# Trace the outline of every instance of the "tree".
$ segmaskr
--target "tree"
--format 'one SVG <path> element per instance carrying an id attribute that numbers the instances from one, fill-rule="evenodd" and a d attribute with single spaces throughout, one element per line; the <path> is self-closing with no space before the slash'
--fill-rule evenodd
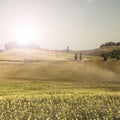
<path id="1" fill-rule="evenodd" d="M 120 42 L 118 42 L 117 41 L 116 46 L 120 46 Z"/>
<path id="2" fill-rule="evenodd" d="M 67 46 L 67 50 L 66 50 L 68 54 L 69 52 L 69 46 Z"/>
<path id="3" fill-rule="evenodd" d="M 103 44 L 99 46 L 101 47 L 100 48 L 104 47 L 106 45 Z"/>
<path id="4" fill-rule="evenodd" d="M 104 44 L 100 45 L 100 48 L 108 46 L 120 46 L 120 42 L 114 43 L 116 42 L 107 42 Z"/>
<path id="5" fill-rule="evenodd" d="M 108 42 L 104 45 L 107 46 L 115 46 L 115 43 L 113 42 Z"/>
<path id="6" fill-rule="evenodd" d="M 78 60 L 78 54 L 75 54 L 74 59 L 75 61 Z"/>
<path id="7" fill-rule="evenodd" d="M 107 61 L 108 56 L 109 58 L 113 58 L 117 60 L 120 60 L 120 50 L 114 50 L 111 52 L 103 53 L 102 52 L 101 57 L 103 57 L 104 61 Z"/>
<path id="8" fill-rule="evenodd" d="M 116 60 L 120 60 L 120 55 L 117 55 L 116 58 Z"/>
<path id="9" fill-rule="evenodd" d="M 82 53 L 80 51 L 79 58 L 81 61 L 82 59 Z"/>
<path id="10" fill-rule="evenodd" d="M 112 56 L 110 57 L 117 59 L 115 60 L 120 60 L 120 50 L 114 50 L 110 53 L 112 53 Z"/>
<path id="11" fill-rule="evenodd" d="M 103 53 L 102 52 L 101 57 L 103 57 L 104 61 L 107 61 L 108 55 L 107 53 Z"/>
<path id="12" fill-rule="evenodd" d="M 17 45 L 15 41 L 11 41 L 7 43 L 6 43 L 4 47 L 5 47 L 6 50 L 13 49 L 13 48 L 17 48 Z"/>

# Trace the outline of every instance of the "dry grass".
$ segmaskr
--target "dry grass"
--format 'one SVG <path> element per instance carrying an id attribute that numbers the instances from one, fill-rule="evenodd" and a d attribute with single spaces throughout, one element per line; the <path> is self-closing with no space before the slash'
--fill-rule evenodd
<path id="1" fill-rule="evenodd" d="M 74 55 L 69 53 L 50 51 L 20 50 L 9 50 L 11 51 L 4 52 L 0 54 L 0 60 L 12 60 L 12 62 L 4 61 L 0 62 L 0 120 L 26 119 L 24 120 L 33 119 L 38 119 L 42 120 L 44 119 L 57 120 L 65 119 L 69 120 L 73 119 L 80 120 L 86 119 L 87 120 L 94 119 L 113 120 L 111 119 L 119 120 L 120 116 L 120 62 L 110 61 L 107 62 L 99 61 L 99 58 L 95 57 L 85 56 L 84 57 L 83 61 L 73 61 Z M 14 62 L 14 60 L 25 61 L 23 60 L 28 59 L 43 60 L 38 62 Z"/>
<path id="2" fill-rule="evenodd" d="M 46 50 L 40 50 L 20 49 L 13 49 L 15 50 L 11 50 L 4 52 L 3 51 L 0 55 L 0 60 L 19 60 L 23 61 L 27 60 L 41 60 L 41 61 L 33 63 L 32 62 L 30 63 L 27 61 L 29 63 L 19 62 L 17 63 L 13 62 L 13 63 L 4 61 L 0 62 L 0 78 L 4 78 L 1 80 L 4 81 L 3 79 L 8 79 L 12 80 L 16 79 L 23 80 L 25 79 L 25 81 L 31 79 L 46 80 L 44 79 L 51 80 L 58 80 L 58 81 L 62 80 L 82 82 L 87 82 L 89 85 L 89 82 L 110 82 L 108 81 L 120 82 L 119 80 L 120 76 L 119 74 L 120 72 L 120 62 L 115 62 L 114 61 L 104 62 L 99 60 L 102 59 L 96 56 L 83 56 L 83 58 L 82 62 L 78 61 L 73 61 L 74 59 L 74 54 L 69 53 L 52 51 Z M 86 61 L 88 62 L 83 62 Z"/>
<path id="3" fill-rule="evenodd" d="M 111 82 L 115 83 L 116 82 L 120 83 L 120 79 L 119 81 L 120 75 L 120 62 L 42 62 L 38 63 L 0 63 L 0 77 L 3 83 L 3 79 L 8 79 L 8 81 L 13 80 L 30 80 L 51 80 L 64 81 L 68 81 L 79 82 L 80 84 L 85 82 L 86 83 L 107 83 Z"/>
<path id="4" fill-rule="evenodd" d="M 43 61 L 47 60 L 45 61 L 51 60 L 60 61 L 73 60 L 74 58 L 74 54 L 62 52 L 58 52 L 49 50 L 43 50 L 27 49 L 11 49 L 13 50 L 9 50 L 1 53 L 0 56 L 0 60 L 18 60 L 22 61 L 27 60 L 45 60 Z"/>

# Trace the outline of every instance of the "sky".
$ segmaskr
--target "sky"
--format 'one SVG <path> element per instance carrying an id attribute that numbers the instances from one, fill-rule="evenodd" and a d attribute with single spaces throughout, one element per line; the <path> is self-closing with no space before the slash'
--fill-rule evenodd
<path id="1" fill-rule="evenodd" d="M 0 48 L 3 48 L 5 43 L 9 41 L 14 40 L 22 44 L 27 44 L 33 41 L 40 45 L 41 48 L 54 49 L 66 49 L 67 46 L 74 50 L 78 50 L 93 49 L 98 47 L 103 43 L 111 41 L 116 42 L 120 42 L 120 0 L 0 0 Z"/>

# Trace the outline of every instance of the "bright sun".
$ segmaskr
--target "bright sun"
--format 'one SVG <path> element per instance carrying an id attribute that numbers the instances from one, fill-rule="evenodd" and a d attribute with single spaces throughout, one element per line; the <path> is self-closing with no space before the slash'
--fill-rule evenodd
<path id="1" fill-rule="evenodd" d="M 22 46 L 26 46 L 31 44 L 33 42 L 35 34 L 33 29 L 29 26 L 20 26 L 16 28 L 15 35 L 15 39 L 17 43 L 18 44 Z"/>

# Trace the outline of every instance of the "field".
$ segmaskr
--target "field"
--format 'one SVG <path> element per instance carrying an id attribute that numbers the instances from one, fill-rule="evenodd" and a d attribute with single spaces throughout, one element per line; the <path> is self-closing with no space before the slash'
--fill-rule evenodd
<path id="1" fill-rule="evenodd" d="M 50 54 L 42 57 L 43 61 L 35 62 L 15 62 L 1 61 L 0 64 L 0 120 L 91 120 L 120 120 L 120 61 L 110 61 L 106 62 L 100 61 L 73 61 L 73 55 L 64 53 L 64 57 L 62 56 L 63 52 L 59 54 L 50 52 Z M 13 53 L 1 53 L 0 59 L 7 60 L 9 57 L 9 60 L 14 60 Z M 17 53 L 15 57 L 18 61 L 19 59 L 23 60 L 23 58 L 29 59 L 28 54 L 19 56 Z M 49 56 L 49 61 L 44 60 L 43 58 L 46 58 L 46 56 Z M 38 59 L 38 55 L 34 56 Z M 54 56 L 50 57 L 52 53 Z M 54 61 L 51 59 L 55 59 Z"/>

